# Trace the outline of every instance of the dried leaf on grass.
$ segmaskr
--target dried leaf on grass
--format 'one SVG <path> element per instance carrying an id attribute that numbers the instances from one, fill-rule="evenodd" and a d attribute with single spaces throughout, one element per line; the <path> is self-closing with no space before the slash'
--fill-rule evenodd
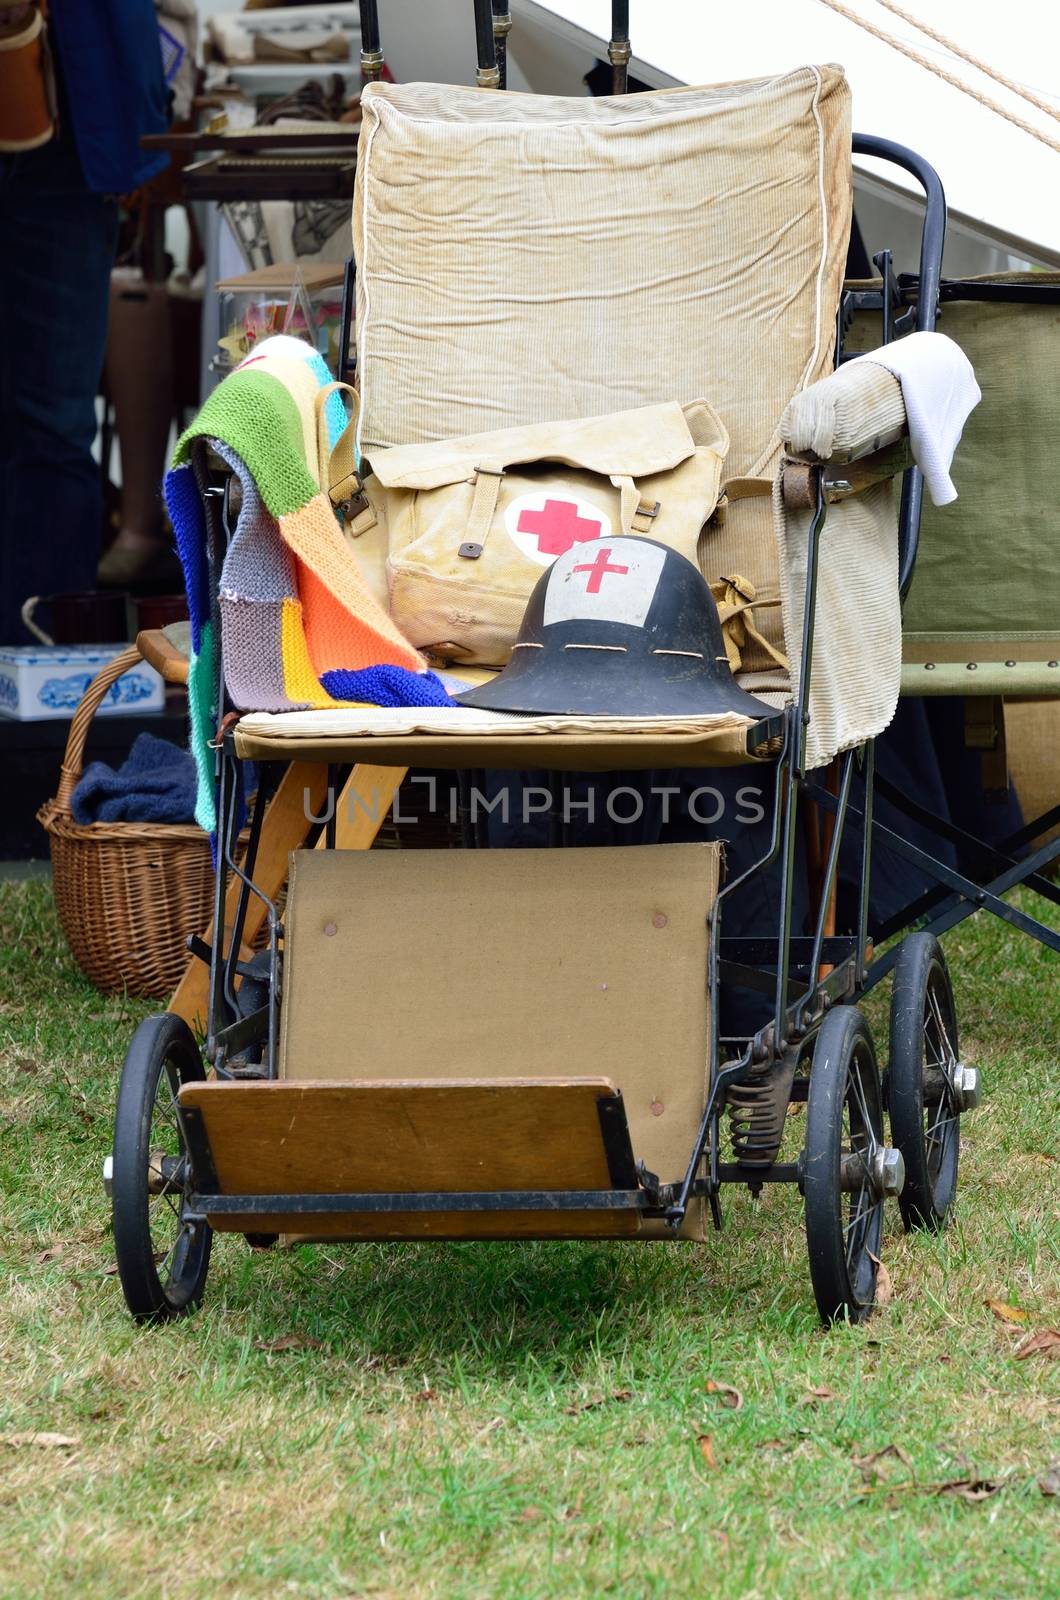
<path id="1" fill-rule="evenodd" d="M 280 1353 L 303 1349 L 324 1349 L 322 1341 L 301 1333 L 293 1333 L 270 1340 L 259 1340 L 254 1342 L 253 1349 L 268 1353 Z"/>
<path id="2" fill-rule="evenodd" d="M 1017 1307 L 996 1299 L 987 1299 L 983 1303 L 999 1320 L 1012 1324 L 1025 1324 L 1029 1319 L 1029 1313 Z"/>
<path id="3" fill-rule="evenodd" d="M 1022 1360 L 1034 1356 L 1041 1356 L 1054 1359 L 1060 1358 L 1060 1329 L 1046 1328 L 1030 1335 L 1021 1342 L 1015 1352 L 1016 1359 Z"/>
<path id="4" fill-rule="evenodd" d="M 999 1492 L 1003 1486 L 1001 1481 L 969 1477 L 949 1481 L 932 1487 L 929 1492 L 939 1496 L 948 1495 L 970 1502 L 977 1502 L 990 1498 Z"/>
<path id="5" fill-rule="evenodd" d="M 877 1307 L 882 1307 L 890 1303 L 893 1298 L 893 1284 L 889 1271 L 879 1258 L 870 1251 L 869 1255 L 877 1269 L 875 1301 Z"/>
<path id="6" fill-rule="evenodd" d="M 829 1401 L 835 1398 L 834 1392 L 826 1386 L 822 1385 L 811 1388 L 801 1399 L 798 1404 L 805 1406 L 814 1406 L 821 1402 Z"/>
<path id="7" fill-rule="evenodd" d="M 1039 1488 L 1043 1496 L 1050 1497 L 1060 1496 L 1060 1461 L 1054 1463 L 1037 1480 Z"/>
<path id="8" fill-rule="evenodd" d="M 564 1408 L 565 1414 L 574 1415 L 597 1408 L 608 1403 L 627 1403 L 632 1397 L 632 1390 L 625 1388 L 614 1390 L 610 1395 L 595 1394 L 583 1401 L 573 1403 Z"/>
<path id="9" fill-rule="evenodd" d="M 712 1436 L 708 1434 L 701 1434 L 696 1437 L 702 1458 L 707 1468 L 715 1469 L 717 1465 Z"/>
<path id="10" fill-rule="evenodd" d="M 911 1470 L 912 1466 L 910 1458 L 902 1448 L 892 1443 L 861 1457 L 854 1457 L 854 1463 L 866 1483 L 871 1484 L 876 1482 L 885 1475 L 880 1464 L 889 1459 L 896 1459 Z"/>
<path id="11" fill-rule="evenodd" d="M 55 1432 L 41 1431 L 28 1431 L 5 1435 L 2 1442 L 12 1448 L 32 1447 L 46 1449 L 72 1449 L 80 1444 L 80 1438 Z"/>
<path id="12" fill-rule="evenodd" d="M 40 1252 L 35 1259 L 37 1264 L 45 1264 L 61 1258 L 65 1251 L 65 1245 L 60 1242 Z"/>
<path id="13" fill-rule="evenodd" d="M 722 1406 L 737 1411 L 741 1409 L 744 1403 L 742 1393 L 732 1385 L 717 1382 L 713 1379 L 707 1378 L 705 1386 L 706 1393 L 716 1396 Z"/>
<path id="14" fill-rule="evenodd" d="M 927 1497 L 948 1497 L 962 1500 L 968 1503 L 978 1503 L 994 1497 L 1005 1487 L 1005 1480 L 994 1480 L 971 1475 L 935 1484 L 917 1482 L 915 1478 L 899 1482 L 874 1479 L 866 1480 L 864 1488 L 859 1492 L 861 1497 L 881 1497 L 882 1504 L 895 1504 L 904 1495 L 919 1495 Z"/>

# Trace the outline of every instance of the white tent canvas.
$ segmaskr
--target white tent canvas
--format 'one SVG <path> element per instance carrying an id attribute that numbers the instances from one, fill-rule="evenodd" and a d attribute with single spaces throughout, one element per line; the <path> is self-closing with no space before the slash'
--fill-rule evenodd
<path id="1" fill-rule="evenodd" d="M 733 7 L 702 0 L 630 0 L 631 72 L 651 86 L 729 81 L 780 72 L 807 62 L 835 61 L 844 65 L 854 93 L 854 128 L 910 146 L 935 166 L 944 183 L 951 214 L 945 269 L 951 276 L 1039 263 L 1060 266 L 1059 154 L 815 0 L 750 0 Z M 1007 0 L 1002 12 L 992 0 L 902 0 L 903 7 L 1060 109 L 1060 8 L 1037 0 Z M 583 74 L 605 54 L 611 14 L 610 0 L 510 0 L 515 24 L 509 42 L 510 88 L 562 94 L 584 94 Z M 386 54 L 399 80 L 474 81 L 474 38 L 469 0 L 386 0 L 380 8 Z M 914 267 L 918 222 L 916 205 L 894 168 L 858 160 L 858 215 L 868 250 L 893 246 L 899 267 Z M 870 0 L 843 0 L 848 7 L 1059 141 L 1060 124 Z"/>

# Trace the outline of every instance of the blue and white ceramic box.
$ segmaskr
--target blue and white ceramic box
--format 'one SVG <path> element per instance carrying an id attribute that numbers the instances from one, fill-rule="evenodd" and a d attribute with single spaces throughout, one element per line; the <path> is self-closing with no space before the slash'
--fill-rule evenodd
<path id="1" fill-rule="evenodd" d="M 92 677 L 128 645 L 124 644 L 0 647 L 0 716 L 22 721 L 71 718 Z M 122 675 L 111 687 L 96 715 L 142 714 L 163 709 L 166 688 L 159 674 L 144 662 Z"/>

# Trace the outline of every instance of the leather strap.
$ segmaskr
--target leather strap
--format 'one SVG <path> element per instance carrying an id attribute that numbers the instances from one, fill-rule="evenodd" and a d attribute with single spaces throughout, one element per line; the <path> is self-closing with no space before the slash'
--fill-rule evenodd
<path id="1" fill-rule="evenodd" d="M 763 498 L 772 497 L 773 481 L 767 478 L 749 477 L 734 477 L 723 484 L 722 495 L 731 502 L 744 499 Z"/>
<path id="2" fill-rule="evenodd" d="M 768 479 L 749 477 L 734 477 L 724 484 L 709 522 L 716 528 L 724 528 L 728 506 L 737 501 L 770 497 L 772 493 L 772 482 Z"/>

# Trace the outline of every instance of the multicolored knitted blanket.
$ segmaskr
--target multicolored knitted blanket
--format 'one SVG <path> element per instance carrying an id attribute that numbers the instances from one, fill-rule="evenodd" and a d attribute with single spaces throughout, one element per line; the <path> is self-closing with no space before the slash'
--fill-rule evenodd
<path id="1" fill-rule="evenodd" d="M 165 497 L 185 574 L 192 634 L 189 686 L 193 749 L 199 774 L 196 820 L 211 833 L 216 829 L 213 758 L 208 744 L 217 726 L 216 635 L 220 629 L 225 687 L 233 705 L 240 710 L 324 709 L 353 703 L 400 707 L 450 704 L 444 685 L 424 664 L 370 590 L 344 538 L 321 477 L 328 465 L 318 461 L 317 400 L 332 375 L 312 347 L 292 337 L 266 339 L 210 396 L 179 442 L 165 484 Z M 243 490 L 239 514 L 220 573 L 210 573 L 205 515 L 189 457 L 196 439 L 207 439 L 238 476 Z M 335 392 L 323 403 L 327 432 L 332 448 L 348 425 L 344 404 Z"/>

